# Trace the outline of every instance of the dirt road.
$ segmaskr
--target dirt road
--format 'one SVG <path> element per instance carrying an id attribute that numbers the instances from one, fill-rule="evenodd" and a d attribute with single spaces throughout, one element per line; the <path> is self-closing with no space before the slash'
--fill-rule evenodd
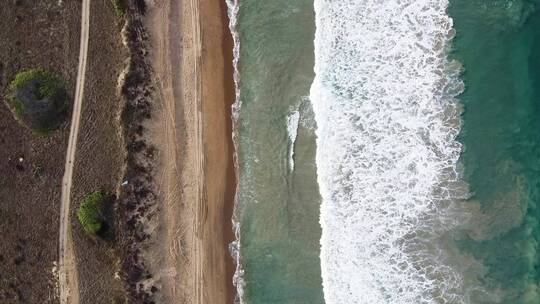
<path id="1" fill-rule="evenodd" d="M 65 169 L 62 184 L 60 216 L 59 243 L 59 261 L 58 265 L 60 304 L 79 304 L 79 299 L 78 286 L 75 259 L 73 252 L 70 222 L 70 200 L 74 159 L 79 128 L 84 88 L 89 34 L 90 0 L 83 0 L 82 8 L 80 46 L 78 72 L 77 77 L 69 139 L 65 162 Z"/>

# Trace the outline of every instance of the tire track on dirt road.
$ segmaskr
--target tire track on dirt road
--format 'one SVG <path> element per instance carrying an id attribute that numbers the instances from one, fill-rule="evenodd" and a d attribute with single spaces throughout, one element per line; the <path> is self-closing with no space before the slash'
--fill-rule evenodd
<path id="1" fill-rule="evenodd" d="M 87 58 L 89 35 L 90 5 L 90 0 L 82 0 L 80 45 L 79 60 L 71 124 L 67 150 L 66 155 L 64 176 L 62 182 L 60 214 L 59 243 L 58 253 L 59 257 L 59 291 L 61 304 L 79 304 L 78 282 L 76 266 L 73 248 L 70 223 L 70 215 L 71 191 L 74 160 L 79 129 L 84 89 Z"/>

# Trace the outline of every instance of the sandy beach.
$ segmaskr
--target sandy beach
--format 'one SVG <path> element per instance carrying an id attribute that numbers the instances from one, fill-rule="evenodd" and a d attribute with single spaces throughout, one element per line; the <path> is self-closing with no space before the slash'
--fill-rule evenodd
<path id="1" fill-rule="evenodd" d="M 205 185 L 203 201 L 203 217 L 200 221 L 201 229 L 199 239 L 202 239 L 203 265 L 203 286 L 214 286 L 208 293 L 204 292 L 200 303 L 233 303 L 232 280 L 234 269 L 228 247 L 234 237 L 231 222 L 235 191 L 235 178 L 233 156 L 231 106 L 235 99 L 232 63 L 232 38 L 229 32 L 225 1 L 200 0 L 202 27 L 202 104 L 203 131 L 205 162 Z"/>
<path id="2" fill-rule="evenodd" d="M 161 0 L 149 7 L 146 23 L 151 39 L 151 57 L 155 74 L 156 100 L 155 115 L 148 126 L 149 136 L 160 153 L 160 162 L 155 173 L 160 203 L 159 219 L 155 232 L 155 243 L 146 250 L 151 271 L 161 284 L 161 298 L 157 301 L 167 303 L 232 303 L 234 299 L 232 280 L 234 268 L 227 246 L 232 240 L 231 218 L 235 186 L 231 132 L 230 106 L 234 100 L 234 90 L 232 78 L 232 43 L 229 31 L 225 3 L 221 1 L 197 0 L 185 1 Z"/>

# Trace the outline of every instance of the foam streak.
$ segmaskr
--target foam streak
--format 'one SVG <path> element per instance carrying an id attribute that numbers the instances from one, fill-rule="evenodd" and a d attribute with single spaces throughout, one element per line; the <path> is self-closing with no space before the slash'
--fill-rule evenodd
<path id="1" fill-rule="evenodd" d="M 232 107 L 233 132 L 232 136 L 235 149 L 234 161 L 235 165 L 235 171 L 238 178 L 238 156 L 236 151 L 238 151 L 237 122 L 241 106 L 239 80 L 239 74 L 238 65 L 240 54 L 240 41 L 239 34 L 237 30 L 237 19 L 239 7 L 238 0 L 225 0 L 228 8 L 229 26 L 233 40 L 233 66 L 234 70 L 233 74 L 235 86 L 235 101 Z M 239 304 L 243 304 L 244 288 L 243 271 L 241 261 L 241 242 L 239 214 L 237 201 L 238 189 L 238 183 L 235 194 L 235 204 L 232 221 L 235 239 L 229 246 L 229 250 L 236 264 L 235 273 L 233 277 L 233 283 L 237 289 L 237 293 L 235 297 L 235 303 Z"/>

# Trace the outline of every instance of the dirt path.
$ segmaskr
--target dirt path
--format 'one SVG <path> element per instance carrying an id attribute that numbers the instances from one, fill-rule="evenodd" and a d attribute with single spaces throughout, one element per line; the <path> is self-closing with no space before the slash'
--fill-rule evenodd
<path id="1" fill-rule="evenodd" d="M 79 298 L 76 265 L 75 262 L 70 225 L 70 200 L 72 181 L 74 159 L 79 128 L 84 88 L 89 34 L 89 26 L 90 0 L 83 0 L 82 8 L 80 44 L 79 62 L 71 125 L 65 164 L 65 169 L 62 184 L 60 216 L 59 243 L 59 253 L 59 282 L 60 304 L 79 304 Z"/>

